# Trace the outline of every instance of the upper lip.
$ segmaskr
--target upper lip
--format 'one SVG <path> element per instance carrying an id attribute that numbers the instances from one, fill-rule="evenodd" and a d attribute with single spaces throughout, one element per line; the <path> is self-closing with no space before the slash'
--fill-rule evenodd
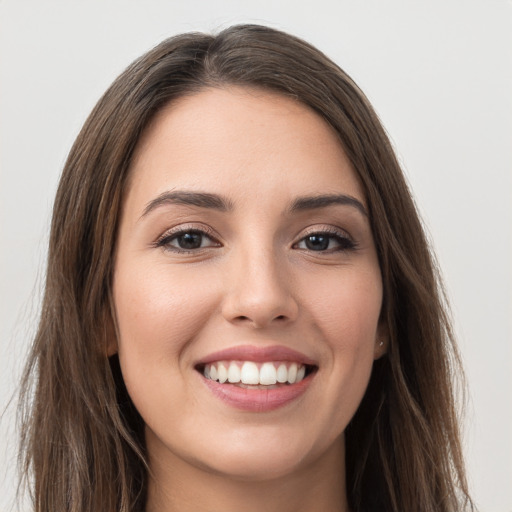
<path id="1" fill-rule="evenodd" d="M 259 362 L 282 361 L 288 361 L 295 362 L 306 365 L 316 366 L 316 362 L 304 354 L 288 347 L 277 345 L 264 347 L 251 345 L 241 345 L 217 351 L 206 356 L 196 363 L 199 365 L 203 365 L 218 361 L 248 361 Z"/>

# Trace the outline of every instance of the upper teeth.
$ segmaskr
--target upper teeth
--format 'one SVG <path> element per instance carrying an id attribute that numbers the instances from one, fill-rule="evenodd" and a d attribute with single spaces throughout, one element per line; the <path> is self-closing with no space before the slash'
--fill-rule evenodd
<path id="1" fill-rule="evenodd" d="M 240 383 L 251 385 L 272 385 L 278 383 L 297 383 L 304 379 L 306 369 L 304 365 L 296 363 L 274 362 L 257 363 L 250 361 L 241 362 L 239 361 L 223 361 L 206 364 L 203 372 L 205 377 L 223 383 L 227 382 L 232 383 Z"/>

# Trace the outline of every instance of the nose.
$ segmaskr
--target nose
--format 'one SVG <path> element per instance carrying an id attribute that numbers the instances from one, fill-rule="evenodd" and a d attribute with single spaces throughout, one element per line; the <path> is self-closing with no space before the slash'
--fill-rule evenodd
<path id="1" fill-rule="evenodd" d="M 230 263 L 230 269 L 227 276 L 226 291 L 222 306 L 222 313 L 225 319 L 232 323 L 250 326 L 254 328 L 262 328 L 274 325 L 282 325 L 292 322 L 297 318 L 299 309 L 298 304 L 293 292 L 293 283 L 286 269 L 286 263 L 279 261 L 271 250 L 263 251 L 259 250 L 256 252 L 244 251 L 233 259 Z"/>

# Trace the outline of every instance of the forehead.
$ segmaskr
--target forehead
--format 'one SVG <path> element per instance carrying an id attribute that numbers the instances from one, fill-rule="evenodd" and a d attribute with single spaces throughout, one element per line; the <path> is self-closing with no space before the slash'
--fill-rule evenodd
<path id="1" fill-rule="evenodd" d="M 343 149 L 336 132 L 314 111 L 298 101 L 276 93 L 258 89 L 242 87 L 224 88 L 209 88 L 192 95 L 183 97 L 162 109 L 155 117 L 141 138 L 135 152 L 132 164 L 128 196 L 136 196 L 139 201 L 175 188 L 221 193 L 229 196 L 232 192 L 234 203 L 248 193 L 269 196 L 277 190 L 289 193 L 290 199 L 294 195 L 344 192 L 364 201 L 364 195 L 359 181 Z"/>

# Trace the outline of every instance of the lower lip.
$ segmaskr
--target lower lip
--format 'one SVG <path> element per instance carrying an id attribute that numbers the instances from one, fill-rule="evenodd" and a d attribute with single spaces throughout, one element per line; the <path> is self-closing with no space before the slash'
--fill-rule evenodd
<path id="1" fill-rule="evenodd" d="M 203 380 L 213 394 L 227 404 L 237 409 L 254 412 L 265 412 L 274 410 L 284 406 L 299 398 L 306 391 L 312 380 L 313 374 L 311 374 L 298 383 L 287 385 L 283 385 L 275 388 L 267 389 L 258 389 L 242 388 L 232 384 L 223 384 L 203 377 Z"/>

